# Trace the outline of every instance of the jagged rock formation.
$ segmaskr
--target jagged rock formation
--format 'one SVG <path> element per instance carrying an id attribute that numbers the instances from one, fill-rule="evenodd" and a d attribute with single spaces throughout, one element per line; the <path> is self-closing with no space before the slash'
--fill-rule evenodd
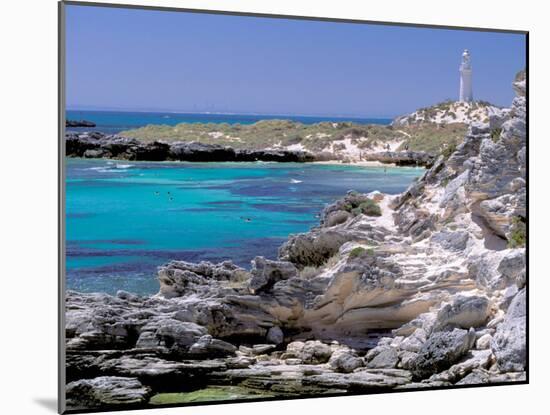
<path id="1" fill-rule="evenodd" d="M 228 261 L 220 264 L 172 262 L 159 269 L 160 292 L 152 297 L 144 298 L 120 291 L 116 296 L 67 292 L 67 372 L 70 396 L 101 396 L 105 379 L 116 379 L 119 385 L 129 382 L 129 395 L 110 399 L 112 405 L 166 391 L 192 383 L 196 389 L 209 385 L 237 385 L 286 397 L 391 389 L 525 381 L 526 359 L 526 160 L 525 77 L 519 76 L 513 84 L 517 94 L 510 111 L 492 116 L 487 124 L 473 123 L 462 144 L 447 158 L 440 156 L 429 170 L 400 196 L 389 196 L 376 192 L 366 195 L 351 192 L 322 211 L 320 226 L 307 233 L 292 236 L 280 249 L 278 262 L 256 257 L 249 272 Z M 86 405 L 104 407 L 104 399 L 85 398 Z"/>

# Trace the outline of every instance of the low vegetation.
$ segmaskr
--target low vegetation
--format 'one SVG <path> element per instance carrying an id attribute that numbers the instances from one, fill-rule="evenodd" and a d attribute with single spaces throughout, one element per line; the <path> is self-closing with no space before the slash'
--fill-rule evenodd
<path id="1" fill-rule="evenodd" d="M 341 207 L 355 216 L 360 214 L 364 214 L 368 216 L 381 216 L 382 214 L 381 208 L 377 202 L 363 194 L 353 191 L 348 194 L 345 199 L 345 204 Z"/>
<path id="2" fill-rule="evenodd" d="M 359 205 L 359 209 L 360 209 L 362 213 L 368 216 L 381 216 L 382 214 L 380 206 L 373 200 L 371 199 L 367 199 Z"/>
<path id="3" fill-rule="evenodd" d="M 404 150 L 421 151 L 436 155 L 440 153 L 450 146 L 455 147 L 463 141 L 468 129 L 467 125 L 462 123 L 444 124 L 437 124 L 425 123 L 423 124 L 407 126 L 408 127 L 401 128 L 411 136 L 400 146 L 399 150 Z"/>
<path id="4" fill-rule="evenodd" d="M 513 217 L 512 224 L 508 240 L 508 248 L 517 248 L 524 247 L 526 243 L 527 239 L 527 232 L 526 225 L 524 221 L 521 217 Z"/>
<path id="5" fill-rule="evenodd" d="M 350 251 L 349 256 L 351 258 L 355 258 L 363 256 L 366 252 L 366 249 L 362 247 L 356 247 Z"/>
<path id="6" fill-rule="evenodd" d="M 455 143 L 448 143 L 443 149 L 441 152 L 441 153 L 446 159 L 450 157 L 456 150 L 457 146 Z"/>
<path id="7" fill-rule="evenodd" d="M 352 249 L 349 254 L 349 258 L 357 258 L 367 256 L 373 256 L 374 254 L 374 249 L 372 248 L 357 247 L 353 249 Z"/>
<path id="8" fill-rule="evenodd" d="M 490 134 L 492 141 L 496 143 L 500 138 L 501 132 L 502 132 L 502 128 L 493 128 L 490 133 Z"/>
<path id="9" fill-rule="evenodd" d="M 264 120 L 253 124 L 182 123 L 175 125 L 150 125 L 136 129 L 120 132 L 124 136 L 138 139 L 144 142 L 152 142 L 158 140 L 169 142 L 182 141 L 195 141 L 207 144 L 217 144 L 246 149 L 262 149 L 270 147 L 280 147 L 293 146 L 314 152 L 329 151 L 339 152 L 346 149 L 346 143 L 357 146 L 361 150 L 383 151 L 390 149 L 390 143 L 399 150 L 423 151 L 436 155 L 448 144 L 461 142 L 467 130 L 466 124 L 450 124 L 446 125 L 426 124 L 396 127 L 373 124 L 360 124 L 349 122 L 323 122 L 309 125 L 287 120 Z"/>

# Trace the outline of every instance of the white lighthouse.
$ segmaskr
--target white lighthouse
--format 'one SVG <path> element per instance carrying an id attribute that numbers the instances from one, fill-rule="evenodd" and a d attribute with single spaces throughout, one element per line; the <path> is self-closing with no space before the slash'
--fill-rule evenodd
<path id="1" fill-rule="evenodd" d="M 460 67 L 460 85 L 459 102 L 470 102 L 473 100 L 472 85 L 472 71 L 469 50 L 465 49 L 462 55 L 462 61 Z"/>

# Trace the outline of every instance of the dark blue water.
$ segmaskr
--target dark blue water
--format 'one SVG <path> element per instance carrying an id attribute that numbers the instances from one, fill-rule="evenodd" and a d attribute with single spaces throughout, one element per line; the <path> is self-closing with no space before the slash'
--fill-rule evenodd
<path id="1" fill-rule="evenodd" d="M 215 262 L 230 259 L 241 266 L 249 267 L 251 259 L 258 255 L 275 258 L 279 246 L 292 233 L 304 232 L 319 223 L 318 215 L 325 204 L 330 203 L 351 189 L 363 192 L 378 190 L 388 193 L 400 193 L 425 170 L 416 168 L 365 167 L 288 163 L 214 163 L 128 162 L 101 160 L 67 159 L 66 202 L 67 288 L 85 292 L 115 292 L 120 289 L 141 294 L 152 294 L 158 292 L 157 267 L 173 259 L 192 261 L 209 260 Z"/>
<path id="2" fill-rule="evenodd" d="M 379 118 L 357 118 L 325 117 L 274 115 L 219 114 L 205 114 L 146 112 L 92 111 L 76 111 L 70 110 L 65 113 L 68 120 L 78 120 L 82 119 L 96 123 L 95 130 L 113 134 L 121 131 L 153 124 L 175 125 L 181 123 L 217 123 L 240 124 L 252 124 L 262 120 L 277 119 L 285 119 L 300 122 L 304 124 L 313 124 L 326 121 L 331 122 L 352 122 L 362 124 L 376 124 L 387 125 L 391 123 L 391 119 Z M 68 128 L 69 131 L 87 131 L 92 129 L 87 127 L 85 128 Z"/>

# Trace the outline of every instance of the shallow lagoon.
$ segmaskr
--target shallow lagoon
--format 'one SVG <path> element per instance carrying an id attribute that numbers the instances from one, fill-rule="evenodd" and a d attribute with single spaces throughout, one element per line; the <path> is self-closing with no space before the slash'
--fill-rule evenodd
<path id="1" fill-rule="evenodd" d="M 353 166 L 288 163 L 178 163 L 67 159 L 66 180 L 66 218 L 67 288 L 85 292 L 105 292 L 113 294 L 120 289 L 144 295 L 157 293 L 156 268 L 172 259 L 191 261 L 209 260 L 214 262 L 229 259 L 242 266 L 249 267 L 250 260 L 258 254 L 275 259 L 279 245 L 292 233 L 303 232 L 318 224 L 318 214 L 324 206 L 351 190 L 366 192 L 377 190 L 388 193 L 400 193 L 425 170 L 418 168 L 362 167 Z"/>

